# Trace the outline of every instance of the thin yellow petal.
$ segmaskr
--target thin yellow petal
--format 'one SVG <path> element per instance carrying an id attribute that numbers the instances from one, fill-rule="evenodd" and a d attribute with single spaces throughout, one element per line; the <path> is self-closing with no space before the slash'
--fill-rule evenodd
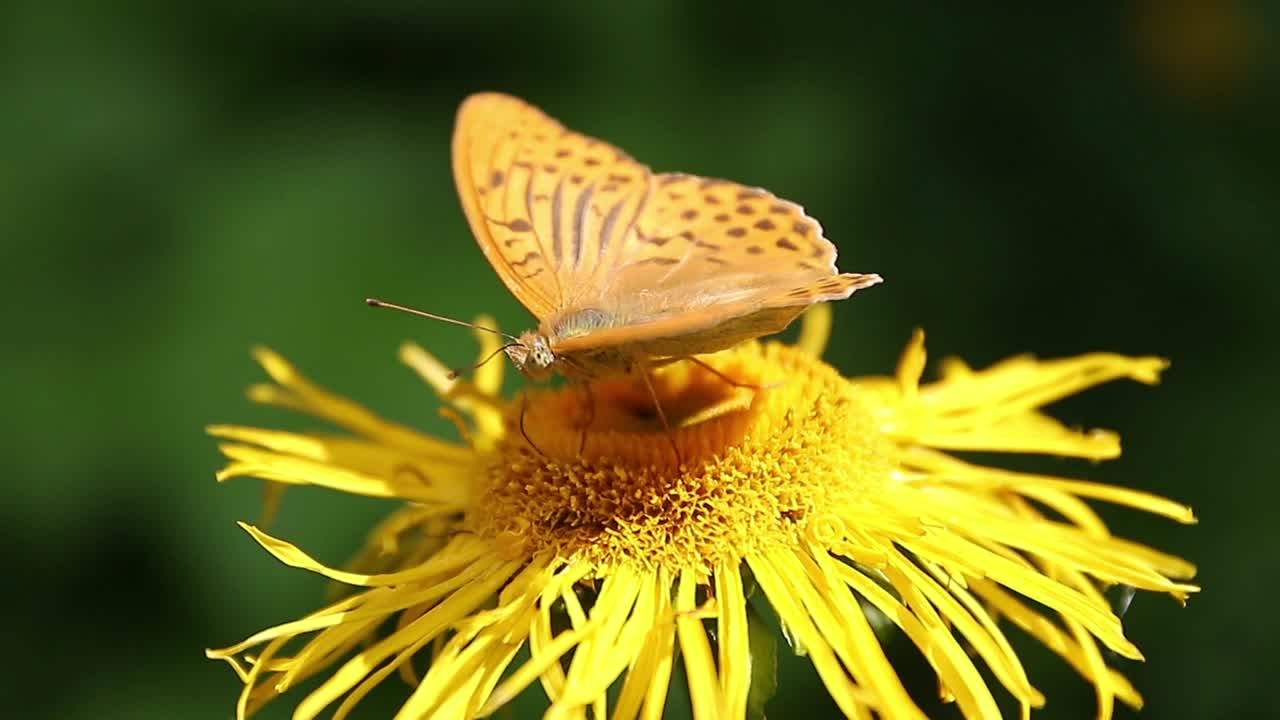
<path id="1" fill-rule="evenodd" d="M 544 597 L 540 600 L 540 612 L 531 629 L 530 638 L 530 650 L 531 658 L 538 658 L 551 651 L 550 646 L 553 641 L 553 631 L 550 615 L 558 593 Z M 566 679 L 562 668 L 559 663 L 551 663 L 537 676 L 549 700 L 553 703 L 561 697 Z"/>
<path id="2" fill-rule="evenodd" d="M 1106 582 L 1130 584 L 1138 588 L 1170 593 L 1182 600 L 1199 589 L 1195 586 L 1171 581 L 1148 561 L 1158 559 L 1155 552 L 1113 537 L 1090 537 L 1074 527 L 1039 517 L 1021 518 L 983 511 L 978 498 L 961 492 L 935 490 L 940 516 L 945 513 L 959 532 L 973 535 L 1050 560 L 1061 563 L 1066 567 L 1079 568 Z"/>
<path id="3" fill-rule="evenodd" d="M 561 659 L 595 631 L 597 626 L 589 623 L 580 629 L 569 629 L 557 635 L 549 642 L 539 647 L 534 655 L 515 672 L 501 683 L 487 702 L 479 711 L 479 715 L 486 716 L 513 699 L 534 681 L 545 674 L 554 666 L 559 666 Z"/>
<path id="4" fill-rule="evenodd" d="M 552 638 L 549 615 L 551 607 L 562 590 L 573 585 L 587 572 L 587 567 L 571 566 L 561 571 L 557 579 L 542 590 L 539 602 L 539 617 L 531 618 L 531 651 L 529 660 L 496 687 L 485 704 L 477 713 L 482 716 L 488 715 L 512 700 L 536 679 L 552 674 L 558 676 L 554 695 L 549 692 L 553 702 L 559 699 L 564 685 L 564 676 L 560 664 L 561 658 L 596 631 L 599 623 L 589 621 L 578 627 L 564 631 Z M 532 641 L 534 637 L 539 638 L 537 642 Z"/>
<path id="5" fill-rule="evenodd" d="M 373 438 L 392 447 L 411 453 L 430 457 L 440 452 L 443 443 L 405 426 L 385 420 L 361 405 L 331 393 L 310 382 L 282 357 L 267 348 L 260 347 L 254 349 L 254 355 L 262 366 L 275 381 L 292 392 L 295 400 L 306 412 L 325 419 L 365 437 Z"/>
<path id="6" fill-rule="evenodd" d="M 491 357 L 506 342 L 502 335 L 494 334 L 499 330 L 495 318 L 482 314 L 473 319 L 473 323 L 479 328 L 486 328 L 496 332 L 489 332 L 477 329 L 472 332 L 479 345 L 477 362 L 483 362 Z M 496 361 L 491 361 L 479 366 L 475 373 L 473 383 L 480 392 L 489 397 L 498 397 L 501 392 L 505 369 L 505 360 L 499 357 Z"/>
<path id="7" fill-rule="evenodd" d="M 942 568 L 932 563 L 922 563 L 934 578 L 925 577 L 916 567 L 908 569 L 905 561 L 902 566 L 913 579 L 926 597 L 953 626 L 963 634 L 1001 682 L 1024 705 L 1041 708 L 1045 701 L 1043 695 L 1031 685 L 1019 658 L 994 619 L 968 591 L 963 577 L 951 576 Z"/>
<path id="8" fill-rule="evenodd" d="M 454 376 L 452 370 L 427 351 L 414 343 L 404 343 L 400 350 L 400 360 L 421 377 L 442 398 L 475 418 L 480 437 L 487 445 L 504 434 L 503 414 L 504 404 L 468 381 Z"/>
<path id="9" fill-rule="evenodd" d="M 652 609 L 648 621 L 650 627 L 638 656 L 625 678 L 614 714 L 615 720 L 631 720 L 643 709 L 645 720 L 660 720 L 663 716 L 674 656 L 675 637 L 674 630 L 674 617 L 670 602 L 671 582 L 664 571 L 659 570 L 655 575 L 647 577 L 641 593 L 649 594 L 652 600 L 644 606 Z"/>
<path id="10" fill-rule="evenodd" d="M 1058 626 L 1038 612 L 1031 609 L 1014 596 L 1001 588 L 996 583 L 983 579 L 975 579 L 970 582 L 977 592 L 1005 618 L 1037 639 L 1047 648 L 1068 662 L 1075 670 L 1092 683 L 1098 682 L 1100 678 L 1093 675 L 1093 668 L 1086 656 L 1087 651 L 1071 639 Z M 1118 698 L 1134 709 L 1142 708 L 1143 698 L 1123 676 L 1114 670 L 1107 668 L 1106 680 Z"/>
<path id="11" fill-rule="evenodd" d="M 458 651 L 452 654 L 446 649 L 397 715 L 398 718 L 443 717 L 474 717 L 489 691 L 499 680 L 527 637 L 534 613 L 531 598 L 527 597 L 508 608 L 514 611 L 509 617 L 480 629 L 473 637 L 455 636 L 449 643 Z"/>
<path id="12" fill-rule="evenodd" d="M 408 648 L 418 649 L 452 624 L 474 611 L 513 575 L 520 563 L 513 560 L 497 568 L 487 576 L 476 580 L 461 588 L 412 623 L 371 646 L 348 661 L 299 704 L 294 716 L 296 720 L 311 720 L 333 702 L 350 690 L 386 660 Z"/>
<path id="13" fill-rule="evenodd" d="M 820 358 L 827 347 L 832 327 L 832 311 L 829 305 L 825 303 L 818 303 L 806 310 L 801 317 L 801 331 L 795 347 L 814 358 Z"/>
<path id="14" fill-rule="evenodd" d="M 588 623 L 596 623 L 599 629 L 580 645 L 569 668 L 564 693 L 556 705 L 584 705 L 599 702 L 615 679 L 639 650 L 638 642 L 621 654 L 615 652 L 632 610 L 638 599 L 642 583 L 640 575 L 631 567 L 621 566 L 605 579 L 593 606 Z M 611 663 L 610 655 L 616 656 Z"/>
<path id="15" fill-rule="evenodd" d="M 701 620 L 694 616 L 697 610 L 696 597 L 697 582 L 693 572 L 685 570 L 681 573 L 678 581 L 675 605 L 676 619 L 676 631 L 684 663 L 694 720 L 712 720 L 717 717 L 718 693 L 715 664 Z"/>
<path id="16" fill-rule="evenodd" d="M 1098 713 L 1098 720 L 1110 720 L 1114 711 L 1115 692 L 1110 681 L 1111 675 L 1103 657 L 1093 637 L 1075 620 L 1068 618 L 1063 619 L 1081 650 L 1088 668 L 1097 699 Z"/>
<path id="17" fill-rule="evenodd" d="M 402 493 L 405 499 L 429 497 L 434 501 L 458 508 L 468 502 L 476 470 L 476 460 L 469 450 L 441 443 L 442 453 L 432 457 L 411 454 L 363 439 L 269 431 L 249 427 L 220 425 L 208 427 L 207 431 L 216 437 L 240 441 L 236 444 L 223 444 L 222 449 L 235 454 L 227 456 L 238 464 L 236 475 L 252 474 L 253 467 L 267 465 L 278 475 L 290 467 L 303 474 L 321 465 L 332 468 L 353 483 L 350 491 L 360 494 Z M 222 481 L 234 475 L 225 469 L 218 477 Z M 309 484 L 306 477 L 299 477 L 294 484 Z M 250 443 L 261 447 L 254 448 L 240 443 Z M 298 464 L 285 464 L 292 459 Z"/>
<path id="18" fill-rule="evenodd" d="M 460 699 L 464 697 L 468 698 L 463 711 L 463 718 L 478 718 L 480 709 L 492 694 L 495 688 L 503 679 L 506 671 L 522 648 L 528 636 L 517 633 L 504 636 L 499 647 L 490 653 L 488 661 L 482 664 L 482 672 L 476 675 L 482 680 L 474 687 L 455 694 Z M 521 632 L 527 632 L 533 625 L 522 618 L 519 622 L 524 622 L 519 627 Z"/>
<path id="19" fill-rule="evenodd" d="M 458 625 L 458 632 L 448 641 L 428 672 L 402 708 L 398 717 L 409 718 L 435 716 L 441 707 L 446 706 L 462 711 L 479 708 L 486 700 L 472 692 L 494 686 L 500 678 L 491 674 L 496 670 L 499 677 L 519 648 L 525 642 L 537 616 L 536 603 L 549 587 L 557 584 L 557 576 L 544 557 L 539 557 L 526 567 L 502 589 L 495 607 L 473 615 Z M 485 680 L 471 688 L 464 683 L 478 673 L 485 673 Z M 463 698 L 457 694 L 464 691 L 470 693 Z"/>
<path id="20" fill-rule="evenodd" d="M 359 622 L 380 620 L 395 612 L 443 597 L 481 576 L 493 571 L 497 561 L 477 562 L 454 575 L 422 587 L 398 588 L 380 588 L 340 601 L 317 613 L 261 631 L 235 645 L 215 651 L 211 657 L 235 654 L 265 642 L 333 627 L 352 627 Z"/>
<path id="21" fill-rule="evenodd" d="M 809 552 L 772 553 L 771 558 L 781 577 L 787 582 L 792 593 L 801 600 L 817 627 L 859 682 L 869 688 L 879 700 L 883 714 L 897 718 L 925 718 L 924 714 L 909 696 L 881 647 L 862 610 L 834 573 L 830 556 L 820 548 L 811 548 Z"/>
<path id="22" fill-rule="evenodd" d="M 813 624 L 808 613 L 793 596 L 779 573 L 764 555 L 748 555 L 746 559 L 757 582 L 782 622 L 786 625 L 806 650 L 832 698 L 847 717 L 869 717 L 868 706 L 874 706 L 873 698 L 850 678 L 821 634 Z"/>
<path id="23" fill-rule="evenodd" d="M 899 390 L 906 402 L 914 402 L 918 395 L 919 382 L 926 364 L 927 356 L 925 345 L 925 332 L 918 328 L 913 331 L 912 336 L 900 357 L 896 373 Z"/>
<path id="24" fill-rule="evenodd" d="M 1124 377 L 1147 383 L 1155 383 L 1168 361 L 1152 357 L 1133 358 L 1109 353 L 1095 353 L 1059 360 L 1041 361 L 1026 355 L 1011 359 L 980 372 L 950 373 L 944 380 L 920 388 L 918 402 L 912 392 L 924 362 L 923 338 L 913 338 L 900 361 L 896 389 L 900 399 L 894 400 L 884 382 L 873 379 L 862 383 L 870 392 L 869 398 L 882 405 L 886 431 L 897 437 L 940 448 L 953 449 L 1040 452 L 1103 459 L 1119 454 L 1118 436 L 1102 431 L 1083 433 L 1071 431 L 1035 410 L 1044 405 L 1097 384 Z"/>
<path id="25" fill-rule="evenodd" d="M 492 548 L 470 536 L 456 536 L 446 549 L 441 551 L 426 563 L 401 571 L 377 575 L 353 573 L 328 567 L 316 561 L 295 545 L 272 536 L 247 523 L 239 522 L 239 526 L 279 561 L 290 566 L 318 573 L 334 580 L 352 585 L 369 587 L 401 585 L 451 571 L 459 567 L 473 564 L 479 557 L 492 552 Z"/>
<path id="26" fill-rule="evenodd" d="M 1124 657 L 1135 660 L 1143 659 L 1139 650 L 1124 637 L 1119 620 L 1106 608 L 1092 604 L 1078 592 L 978 546 L 934 533 L 930 533 L 922 538 L 906 540 L 902 544 L 916 554 L 945 566 L 955 564 L 971 577 L 988 577 L 1024 595 L 1060 612 L 1074 617 L 1110 648 Z"/>
<path id="27" fill-rule="evenodd" d="M 1008 490 L 1025 494 L 1027 488 L 1042 488 L 1084 498 L 1089 498 L 1132 508 L 1169 518 L 1186 525 L 1197 522 L 1192 508 L 1153 494 L 1108 484 L 1027 473 L 976 465 L 928 448 L 915 447 L 904 450 L 904 458 L 909 464 L 930 470 L 929 481 L 958 482 L 989 489 Z"/>
<path id="28" fill-rule="evenodd" d="M 221 444 L 218 449 L 232 461 L 215 476 L 221 482 L 237 477 L 254 477 L 294 485 L 312 485 L 365 496 L 395 498 L 440 504 L 458 497 L 457 487 L 439 486 L 421 481 L 422 476 L 416 473 L 387 476 L 374 476 L 336 466 L 328 463 L 284 455 L 245 445 Z"/>
<path id="29" fill-rule="evenodd" d="M 396 720 L 420 720 L 425 717 L 442 720 L 465 720 L 472 717 L 467 711 L 471 699 L 483 684 L 488 675 L 487 671 L 479 671 L 460 679 L 458 684 L 434 707 L 428 715 L 413 713 L 403 708 L 395 715 Z M 501 656 L 494 652 L 493 666 L 505 665 Z"/>
<path id="30" fill-rule="evenodd" d="M 324 442 L 316 435 L 262 429 L 244 426 L 217 424 L 206 426 L 206 433 L 215 437 L 256 445 L 280 452 L 314 460 L 327 460 L 329 455 L 324 446 Z"/>
<path id="31" fill-rule="evenodd" d="M 344 720 L 367 695 L 380 684 L 393 672 L 406 665 L 411 658 L 422 648 L 425 643 L 415 643 L 398 653 L 395 658 L 367 676 L 343 698 L 334 712 L 331 720 Z"/>
<path id="32" fill-rule="evenodd" d="M 1000 718 L 1000 712 L 998 706 L 991 695 L 984 679 L 973 664 L 969 662 L 962 648 L 954 640 L 954 636 L 945 628 L 932 628 L 930 632 L 933 638 L 932 648 L 946 657 L 946 663 L 960 675 L 960 682 L 947 688 L 953 693 L 966 718 Z"/>
<path id="33" fill-rule="evenodd" d="M 741 577 L 738 566 L 726 563 L 719 566 L 714 572 L 714 582 L 717 614 L 718 650 L 721 699 L 719 718 L 745 718 L 751 682 L 753 657 L 750 648 L 749 630 L 745 599 Z"/>
<path id="34" fill-rule="evenodd" d="M 351 651 L 373 639 L 376 632 L 387 616 L 384 612 L 382 616 L 344 622 L 322 631 L 308 642 L 294 657 L 277 669 L 282 672 L 274 679 L 275 690 L 282 693 L 324 670 L 348 655 Z"/>
<path id="35" fill-rule="evenodd" d="M 603 655 L 599 661 L 610 668 L 610 672 L 616 677 L 635 662 L 638 657 L 655 621 L 655 595 L 651 590 L 654 579 L 653 571 L 638 571 L 639 581 L 635 588 L 635 599 L 630 615 L 621 629 L 611 647 L 602 647 L 600 651 Z"/>
<path id="36" fill-rule="evenodd" d="M 953 429 L 942 428 L 929 424 L 921 423 L 904 434 L 912 441 L 940 449 L 971 451 L 1033 453 L 1098 460 L 1115 459 L 1121 452 L 1119 437 L 1114 433 L 1103 430 L 1075 431 L 1053 421 L 1028 423 L 1025 418 L 1017 418 L 993 424 Z"/>
<path id="37" fill-rule="evenodd" d="M 266 701 L 260 693 L 255 697 L 255 688 L 258 678 L 273 655 L 282 650 L 288 638 L 280 638 L 267 646 L 249 671 L 241 694 L 238 699 L 237 706 L 237 720 L 244 720 L 251 715 L 256 708 Z M 275 694 L 268 692 L 268 697 Z"/>
<path id="38" fill-rule="evenodd" d="M 965 653 L 948 652 L 941 646 L 948 642 L 945 638 L 949 634 L 945 627 L 935 624 L 931 628 L 926 628 L 917 615 L 872 579 L 845 564 L 833 563 L 834 572 L 852 589 L 878 609 L 907 635 L 920 650 L 935 669 L 944 688 L 964 688 L 980 676 Z M 972 706 L 971 714 L 976 711 L 977 706 L 971 697 L 965 701 Z M 936 624 L 940 619 L 935 615 L 925 614 Z"/>
<path id="39" fill-rule="evenodd" d="M 291 637 L 299 633 L 278 633 L 262 637 L 255 641 L 247 640 L 228 647 L 212 649 L 205 649 L 206 657 L 213 659 L 229 659 L 253 647 L 269 640 L 273 640 L 284 635 Z M 360 596 L 352 596 L 331 604 L 325 608 L 309 614 L 290 624 L 297 623 L 301 624 L 330 615 L 340 614 L 350 610 L 365 600 Z M 321 626 L 305 626 L 309 628 L 299 632 L 306 632 L 317 627 L 325 627 Z"/>

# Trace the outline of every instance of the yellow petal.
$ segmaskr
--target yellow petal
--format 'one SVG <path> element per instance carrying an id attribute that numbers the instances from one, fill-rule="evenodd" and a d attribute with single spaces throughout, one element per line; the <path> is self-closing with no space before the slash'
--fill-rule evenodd
<path id="1" fill-rule="evenodd" d="M 291 393 L 254 398 L 265 402 L 275 399 L 283 400 L 285 406 L 304 411 L 330 421 L 355 433 L 415 455 L 434 456 L 441 451 L 442 443 L 405 426 L 385 420 L 361 405 L 331 393 L 310 382 L 282 357 L 267 348 L 259 347 L 254 350 L 255 357 L 272 378 Z"/>
<path id="2" fill-rule="evenodd" d="M 714 576 L 717 617 L 718 649 L 721 701 L 718 716 L 725 718 L 745 718 L 751 682 L 753 660 L 749 643 L 747 610 L 740 573 L 737 565 L 723 564 L 716 569 Z"/>
<path id="3" fill-rule="evenodd" d="M 914 402 L 918 395 L 919 382 L 923 374 L 927 359 L 927 354 L 925 348 L 925 334 L 923 329 L 916 328 L 913 332 L 910 340 L 900 356 L 896 374 L 899 389 L 904 399 L 908 402 Z"/>
<path id="4" fill-rule="evenodd" d="M 442 363 L 432 354 L 413 343 L 405 343 L 400 350 L 400 360 L 413 370 L 442 398 L 475 418 L 482 445 L 487 447 L 493 439 L 502 437 L 505 433 L 503 418 L 504 405 L 497 399 L 471 383 L 454 375 L 453 370 Z M 501 371 L 500 363 L 496 368 Z"/>
<path id="5" fill-rule="evenodd" d="M 247 523 L 239 522 L 239 526 L 247 532 L 265 549 L 284 564 L 318 573 L 334 580 L 352 585 L 369 587 L 401 585 L 473 565 L 480 557 L 493 551 L 489 545 L 469 536 L 457 536 L 448 546 L 425 563 L 402 571 L 378 575 L 368 575 L 348 572 L 325 566 L 291 543 L 275 538 Z"/>
<path id="6" fill-rule="evenodd" d="M 407 650 L 415 652 L 454 623 L 472 613 L 512 576 L 520 564 L 517 560 L 500 565 L 486 576 L 472 581 L 411 623 L 370 646 L 347 661 L 320 686 L 302 701 L 294 715 L 296 720 L 311 720 L 330 704 L 348 692 L 367 676 L 389 659 Z"/>
<path id="7" fill-rule="evenodd" d="M 477 368 L 473 382 L 478 391 L 487 397 L 498 397 L 501 392 L 505 369 L 505 359 L 499 358 L 495 361 L 488 362 Z M 476 362 L 483 362 L 498 352 L 505 340 L 501 335 L 476 329 L 473 334 L 480 345 Z M 486 328 L 497 331 L 498 327 L 494 318 L 487 315 L 479 315 L 472 322 L 479 328 Z"/>
<path id="8" fill-rule="evenodd" d="M 718 687 L 715 665 L 706 634 L 700 619 L 694 616 L 696 609 L 696 594 L 697 582 L 692 571 L 683 571 L 679 576 L 675 604 L 677 636 L 684 663 L 694 720 L 711 720 L 717 717 L 718 697 Z"/>
<path id="9" fill-rule="evenodd" d="M 765 555 L 748 555 L 747 561 L 757 582 L 777 614 L 780 621 L 785 624 L 805 648 L 824 684 L 839 708 L 848 717 L 869 717 L 868 709 L 875 709 L 877 705 L 876 699 L 852 681 L 824 638 L 813 624 L 809 614 L 792 594 L 783 577 Z"/>
<path id="10" fill-rule="evenodd" d="M 588 624 L 595 623 L 598 630 L 583 641 L 575 655 L 568 671 L 563 695 L 556 706 L 586 705 L 599 702 L 615 679 L 640 651 L 640 639 L 633 634 L 624 642 L 624 629 L 629 627 L 627 622 L 638 599 L 643 582 L 641 577 L 633 567 L 622 566 L 617 568 L 604 580 L 590 613 Z M 643 624 L 644 608 L 636 620 Z"/>
<path id="11" fill-rule="evenodd" d="M 794 594 L 799 598 L 817 627 L 859 682 L 865 685 L 877 697 L 885 715 L 897 718 L 924 718 L 924 714 L 909 696 L 881 647 L 861 608 L 834 575 L 830 557 L 821 548 L 808 552 L 772 552 L 772 561 Z"/>
<path id="12" fill-rule="evenodd" d="M 829 340 L 832 324 L 832 311 L 829 305 L 825 303 L 818 303 L 806 310 L 801 317 L 801 331 L 795 347 L 801 351 L 815 358 L 820 358 L 824 352 Z"/>
<path id="13" fill-rule="evenodd" d="M 988 577 L 1063 614 L 1073 617 L 1114 651 L 1134 661 L 1143 659 L 1138 649 L 1124 637 L 1119 620 L 1107 608 L 1094 605 L 1076 591 L 978 546 L 950 537 L 930 533 L 921 538 L 906 540 L 902 544 L 914 553 L 945 566 L 954 565 L 971 577 Z"/>
<path id="14" fill-rule="evenodd" d="M 238 477 L 253 477 L 293 485 L 313 485 L 365 496 L 395 498 L 435 504 L 447 504 L 451 499 L 455 508 L 459 495 L 457 486 L 439 485 L 423 482 L 423 476 L 415 472 L 404 472 L 380 477 L 340 467 L 326 462 L 309 460 L 277 453 L 246 445 L 222 444 L 218 449 L 232 461 L 215 476 L 219 482 Z"/>
<path id="15" fill-rule="evenodd" d="M 640 591 L 651 595 L 651 601 L 644 606 L 651 609 L 649 619 L 650 627 L 635 663 L 627 674 L 614 713 L 615 720 L 631 720 L 642 710 L 645 720 L 659 720 L 663 717 L 674 656 L 675 637 L 674 632 L 674 616 L 670 602 L 671 582 L 664 570 L 658 570 Z"/>

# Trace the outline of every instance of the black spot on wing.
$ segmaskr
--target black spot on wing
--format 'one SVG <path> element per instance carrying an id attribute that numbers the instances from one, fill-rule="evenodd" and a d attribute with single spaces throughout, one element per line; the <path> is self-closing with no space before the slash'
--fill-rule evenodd
<path id="1" fill-rule="evenodd" d="M 510 262 L 513 267 L 521 267 L 541 257 L 541 256 L 537 251 L 530 251 L 519 260 Z"/>

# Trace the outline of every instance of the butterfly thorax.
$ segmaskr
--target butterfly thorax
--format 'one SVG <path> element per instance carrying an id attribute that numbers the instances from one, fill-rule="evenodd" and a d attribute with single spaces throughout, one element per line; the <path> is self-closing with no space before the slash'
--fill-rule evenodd
<path id="1" fill-rule="evenodd" d="M 567 377 L 582 378 L 595 378 L 631 373 L 644 354 L 639 352 L 634 347 L 615 345 L 590 346 L 566 352 L 561 345 L 568 340 L 589 336 L 598 331 L 624 325 L 614 313 L 595 307 L 570 309 L 556 314 L 546 319 L 539 328 L 545 337 L 549 348 L 556 359 L 556 370 Z"/>
<path id="2" fill-rule="evenodd" d="M 530 380 L 543 380 L 557 373 L 566 377 L 578 379 L 591 379 L 631 373 L 644 358 L 645 353 L 634 347 L 614 345 L 599 346 L 565 352 L 556 347 L 561 343 L 614 325 L 613 314 L 594 308 L 567 311 L 548 318 L 541 323 L 538 329 L 522 333 L 516 341 L 505 348 L 506 353 L 517 369 Z"/>
<path id="3" fill-rule="evenodd" d="M 638 354 L 619 347 L 607 347 L 570 353 L 557 353 L 553 350 L 555 339 L 536 331 L 526 331 L 514 342 L 505 347 L 504 351 L 519 372 L 527 378 L 536 381 L 545 380 L 557 373 L 569 378 L 590 379 L 629 373 L 636 367 Z"/>

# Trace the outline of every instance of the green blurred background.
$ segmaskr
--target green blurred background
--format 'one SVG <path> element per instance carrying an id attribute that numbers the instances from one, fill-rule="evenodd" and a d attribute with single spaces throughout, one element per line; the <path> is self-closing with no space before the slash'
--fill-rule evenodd
<path id="1" fill-rule="evenodd" d="M 523 95 L 573 127 L 607 138 L 654 166 L 758 183 L 806 205 L 841 248 L 842 269 L 881 272 L 888 282 L 836 308 L 838 332 L 828 358 L 850 374 L 888 372 L 913 326 L 927 327 L 933 357 L 956 353 L 981 366 L 1023 350 L 1053 356 L 1098 349 L 1168 355 L 1175 364 L 1158 389 L 1120 383 L 1062 403 L 1053 412 L 1072 424 L 1122 431 L 1127 455 L 1106 465 L 1050 461 L 1051 470 L 1159 492 L 1194 505 L 1203 522 L 1194 528 L 1108 509 L 1117 531 L 1198 561 L 1205 592 L 1183 610 L 1166 597 L 1139 595 L 1126 616 L 1128 632 L 1150 659 L 1124 668 L 1148 699 L 1147 718 L 1272 717 L 1280 564 L 1274 532 L 1275 364 L 1280 211 L 1277 13 L 1272 3 L 1088 2 L 1052 9 L 936 9 L 926 15 L 873 3 L 590 3 L 282 3 L 13 2 L 0 9 L 0 241 L 4 298 L 3 562 L 6 666 L 0 682 L 12 716 L 70 718 L 229 718 L 238 684 L 229 669 L 201 653 L 316 607 L 323 583 L 273 562 L 232 524 L 258 515 L 256 482 L 213 483 L 219 457 L 201 427 L 212 421 L 306 427 L 309 423 L 247 404 L 242 390 L 262 376 L 246 353 L 252 343 L 272 344 L 317 379 L 398 419 L 446 434 L 433 398 L 393 357 L 399 341 L 412 337 L 457 364 L 475 352 L 466 331 L 366 309 L 360 299 L 372 293 L 460 317 L 493 312 L 508 329 L 531 324 L 477 251 L 456 201 L 447 161 L 454 107 L 472 91 L 498 89 Z M 384 504 L 314 492 L 294 492 L 274 529 L 334 564 L 348 557 Z M 1021 643 L 1051 719 L 1092 716 L 1091 690 L 1033 643 Z M 805 660 L 789 660 L 773 712 L 832 709 Z M 893 651 L 926 701 L 932 687 L 903 647 Z M 404 691 L 394 680 L 363 716 L 380 717 Z"/>

